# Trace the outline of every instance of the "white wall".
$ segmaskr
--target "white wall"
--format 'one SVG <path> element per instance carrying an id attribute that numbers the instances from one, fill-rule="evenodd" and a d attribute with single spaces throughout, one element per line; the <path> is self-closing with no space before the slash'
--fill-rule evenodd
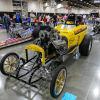
<path id="1" fill-rule="evenodd" d="M 67 3 L 65 1 L 61 3 L 63 4 L 59 4 L 54 7 L 56 8 L 51 8 L 50 2 L 46 2 L 50 5 L 46 7 L 45 3 L 43 6 L 43 3 L 38 1 L 39 0 L 35 1 L 30 0 L 28 3 L 28 12 L 31 12 L 33 10 L 35 12 L 39 12 L 52 13 L 68 13 L 68 10 L 65 8 Z M 77 14 L 78 13 L 78 9 L 77 9 L 73 8 L 75 9 L 69 10 L 69 13 L 73 13 L 72 12 Z"/>
<path id="2" fill-rule="evenodd" d="M 55 11 L 55 9 L 53 7 L 52 9 L 50 5 L 49 7 L 45 7 L 43 10 L 43 12 L 50 13 L 54 13 Z"/>
<path id="3" fill-rule="evenodd" d="M 82 9 L 79 9 L 79 12 L 77 13 L 82 14 L 91 14 L 89 13 L 93 10 L 95 10 L 99 11 L 100 14 L 100 8 L 92 8 L 84 9 L 86 8 Z"/>
<path id="4" fill-rule="evenodd" d="M 62 4 L 59 4 L 54 7 L 56 8 L 51 8 L 50 1 L 48 4 L 50 5 L 47 7 L 43 7 L 43 2 L 40 0 L 41 1 L 37 0 L 38 1 L 29 0 L 28 3 L 28 12 L 31 12 L 32 10 L 36 12 L 40 12 L 53 13 L 66 13 L 70 12 L 68 13 L 82 14 L 90 14 L 90 11 L 94 10 L 98 10 L 100 14 L 100 8 L 96 9 L 98 8 L 86 8 L 88 9 L 84 8 L 80 9 L 76 8 L 71 8 L 73 9 L 68 11 L 66 8 L 65 9 L 67 3 L 66 2 L 62 2 Z M 13 12 L 12 0 L 0 0 L 0 11 L 3 12 Z"/>
<path id="5" fill-rule="evenodd" d="M 79 14 L 77 13 L 79 12 L 78 8 L 72 8 L 71 13 Z"/>
<path id="6" fill-rule="evenodd" d="M 28 12 L 31 12 L 33 10 L 35 12 L 43 12 L 43 3 L 39 1 L 29 1 L 28 4 Z"/>
<path id="7" fill-rule="evenodd" d="M 65 8 L 58 8 L 60 9 L 56 9 L 55 12 L 58 13 L 68 13 L 68 10 Z"/>
<path id="8" fill-rule="evenodd" d="M 90 11 L 93 10 L 99 10 L 99 14 L 100 12 L 100 8 L 96 9 L 97 8 L 87 8 L 89 9 L 84 8 L 80 9 L 76 8 L 72 8 L 71 10 L 68 10 L 65 8 L 67 4 L 66 1 L 64 1 L 60 4 L 56 5 L 55 8 L 51 8 L 51 4 L 49 0 L 47 0 L 47 3 L 50 5 L 46 7 L 45 5 L 44 7 L 42 0 L 32 1 L 34 0 L 29 0 L 28 3 L 28 12 L 31 12 L 32 10 L 36 12 L 40 12 L 53 13 L 66 13 L 70 12 L 68 13 L 82 14 L 90 14 Z M 0 0 L 1 1 L 10 1 L 11 3 L 11 0 Z M 1 7 L 0 5 L 0 9 L 1 11 Z M 1 2 L 0 4 L 1 6 Z M 5 8 L 4 6 L 3 8 Z"/>
<path id="9" fill-rule="evenodd" d="M 0 0 L 0 11 L 5 12 L 13 12 L 12 0 Z"/>

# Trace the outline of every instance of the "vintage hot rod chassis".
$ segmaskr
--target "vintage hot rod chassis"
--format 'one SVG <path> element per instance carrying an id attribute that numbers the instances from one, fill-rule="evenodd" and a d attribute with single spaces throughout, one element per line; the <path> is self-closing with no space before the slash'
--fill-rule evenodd
<path id="1" fill-rule="evenodd" d="M 25 49 L 25 56 L 26 60 L 25 60 L 22 58 L 16 57 L 19 56 L 14 53 L 9 53 L 4 60 L 3 58 L 2 61 L 3 63 L 0 65 L 3 66 L 1 69 L 1 72 L 6 75 L 14 78 L 20 81 L 30 85 L 34 87 L 39 88 L 48 81 L 51 81 L 50 90 L 51 96 L 55 98 L 59 96 L 61 93 L 64 87 L 67 75 L 67 72 L 65 67 L 60 65 L 63 62 L 69 57 L 67 54 L 63 55 L 56 56 L 56 54 L 51 55 L 52 57 L 45 58 L 45 53 L 43 49 L 37 45 L 33 44 L 33 45 L 26 46 Z M 33 50 L 35 56 L 33 56 L 33 57 L 29 59 L 28 56 L 28 52 L 29 50 Z M 78 53 L 79 55 L 78 47 L 73 54 L 78 57 L 79 56 Z M 42 83 L 38 85 L 37 86 L 37 82 L 41 80 L 41 79 L 45 79 L 46 80 Z M 28 80 L 25 78 L 24 77 L 28 75 L 29 73 Z M 9 65 L 10 66 L 9 73 L 8 71 L 7 73 Z M 65 53 L 71 52 L 69 51 Z M 3 71 L 2 69 L 3 67 L 4 69 Z M 4 67 L 5 65 L 7 67 Z M 5 73 L 4 71 L 5 69 Z M 23 72 L 24 70 L 24 74 Z"/>
<path id="2" fill-rule="evenodd" d="M 64 25 L 62 24 L 54 28 L 58 30 L 52 30 L 49 32 L 47 32 L 47 30 L 41 30 L 38 35 L 40 36 L 36 37 L 40 39 L 36 39 L 36 43 L 25 47 L 25 59 L 21 58 L 15 53 L 9 53 L 2 58 L 1 63 L 1 72 L 5 75 L 10 76 L 18 80 L 30 85 L 38 88 L 44 84 L 44 82 L 41 83 L 40 86 L 35 83 L 42 79 L 45 79 L 45 82 L 50 81 L 51 81 L 50 90 L 51 96 L 55 98 L 59 96 L 61 93 L 64 87 L 66 81 L 67 73 L 65 66 L 61 66 L 60 64 L 65 61 L 68 57 L 70 55 L 74 55 L 76 59 L 77 57 L 78 59 L 80 54 L 82 55 L 87 56 L 89 55 L 92 48 L 92 37 L 89 35 L 87 35 L 87 26 L 85 25 L 76 26 L 72 24 L 68 25 L 70 24 Z M 28 50 L 32 50 L 35 54 L 36 53 L 33 57 L 29 59 L 28 54 Z M 37 33 L 38 27 L 37 29 L 35 28 L 37 30 L 33 33 L 37 34 L 38 32 Z M 26 77 L 27 75 L 29 75 L 27 80 Z M 69 27 L 70 27 L 70 29 L 66 29 Z M 43 27 L 42 25 L 42 28 L 46 27 L 45 26 Z M 46 29 L 50 28 L 46 26 L 48 28 Z M 33 55 L 33 53 L 30 54 Z M 63 29 L 62 27 L 63 25 Z M 80 53 L 79 55 L 79 51 Z M 24 69 L 24 73 L 23 71 Z M 35 45 L 36 44 L 38 45 Z"/>

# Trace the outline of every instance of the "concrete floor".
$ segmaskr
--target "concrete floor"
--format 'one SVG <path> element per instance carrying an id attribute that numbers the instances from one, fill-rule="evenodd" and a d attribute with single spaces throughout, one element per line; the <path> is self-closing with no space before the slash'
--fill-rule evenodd
<path id="1" fill-rule="evenodd" d="M 88 57 L 80 56 L 81 57 L 77 60 L 76 60 L 70 57 L 61 65 L 65 65 L 67 69 L 68 74 L 67 77 L 66 83 L 64 89 L 62 93 L 59 97 L 60 98 L 55 99 L 50 96 L 50 94 L 49 83 L 48 83 L 43 87 L 40 89 L 39 90 L 32 87 L 16 80 L 12 78 L 8 77 L 5 76 L 0 73 L 0 100 L 61 100 L 61 99 L 66 92 L 68 92 L 72 94 L 77 96 L 77 99 L 75 100 L 100 100 L 100 63 L 100 43 L 98 40 L 94 40 L 93 45 L 92 51 Z M 32 44 L 32 41 L 29 41 L 27 42 L 13 46 L 6 48 L 0 50 L 0 60 L 1 60 L 3 56 L 7 53 L 12 52 L 14 52 L 20 55 L 20 57 L 24 57 L 24 47 L 28 45 Z M 6 31 L 4 30 L 0 30 L 0 40 L 2 39 L 6 39 L 4 38 L 8 37 L 10 36 L 5 33 Z M 92 25 L 89 25 L 88 28 L 88 34 L 91 33 L 91 29 Z"/>

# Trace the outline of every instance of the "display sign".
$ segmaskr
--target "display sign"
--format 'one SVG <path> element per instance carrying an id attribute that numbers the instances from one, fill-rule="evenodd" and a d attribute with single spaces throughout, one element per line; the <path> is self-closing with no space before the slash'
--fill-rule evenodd
<path id="1" fill-rule="evenodd" d="M 55 0 L 51 0 L 51 8 L 54 8 Z"/>
<path id="2" fill-rule="evenodd" d="M 94 0 L 94 3 L 100 3 L 100 0 Z"/>
<path id="3" fill-rule="evenodd" d="M 73 8 L 70 6 L 68 7 L 66 7 L 66 9 L 71 10 Z"/>
<path id="4" fill-rule="evenodd" d="M 91 10 L 90 13 L 99 13 L 99 11 L 97 10 Z"/>

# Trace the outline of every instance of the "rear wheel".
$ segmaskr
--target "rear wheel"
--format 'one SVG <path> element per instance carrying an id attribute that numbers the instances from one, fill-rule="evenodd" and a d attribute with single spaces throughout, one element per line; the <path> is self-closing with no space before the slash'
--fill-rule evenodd
<path id="1" fill-rule="evenodd" d="M 19 63 L 21 63 L 21 65 L 26 62 L 25 61 L 23 58 L 20 58 L 20 62 L 17 62 L 19 61 L 19 56 L 15 53 L 9 53 L 7 54 L 2 58 L 1 63 L 0 65 L 2 66 L 0 66 L 2 74 L 7 75 L 8 75 L 15 71 L 19 65 Z"/>
<path id="2" fill-rule="evenodd" d="M 56 98 L 60 95 L 63 90 L 66 80 L 67 74 L 66 68 L 63 66 L 59 66 L 55 72 L 52 78 L 50 89 L 51 96 L 54 98 Z"/>
<path id="3" fill-rule="evenodd" d="M 90 54 L 92 47 L 92 36 L 90 35 L 85 35 L 85 36 L 82 42 L 79 47 L 80 54 L 84 56 L 88 56 Z"/>
<path id="4" fill-rule="evenodd" d="M 39 37 L 40 27 L 36 27 L 33 32 L 33 38 L 38 38 Z"/>

